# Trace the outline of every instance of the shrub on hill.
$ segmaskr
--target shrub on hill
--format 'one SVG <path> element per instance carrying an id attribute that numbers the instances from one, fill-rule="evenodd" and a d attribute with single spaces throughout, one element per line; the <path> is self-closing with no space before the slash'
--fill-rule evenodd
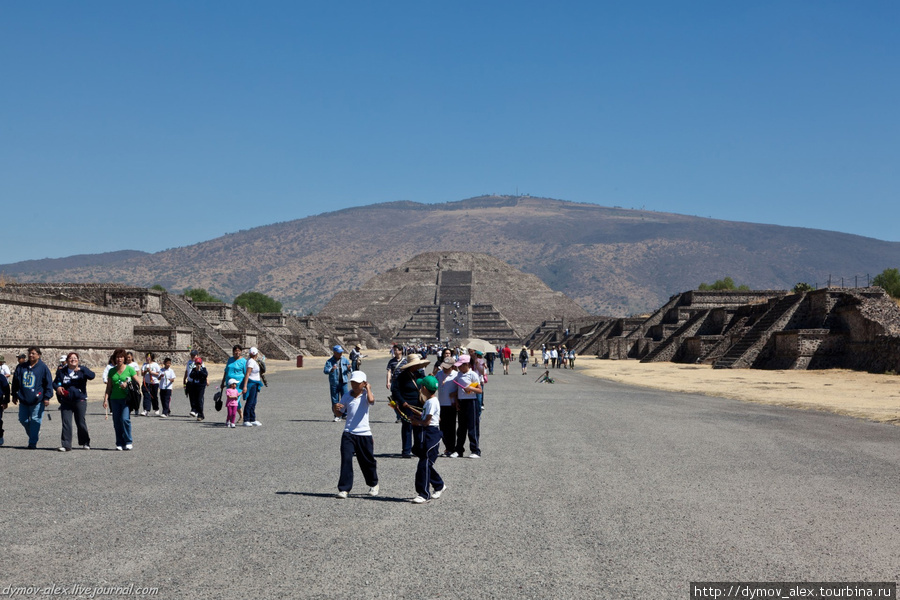
<path id="1" fill-rule="evenodd" d="M 233 303 L 243 307 L 252 313 L 277 313 L 282 311 L 282 303 L 260 292 L 252 291 L 242 293 L 234 299 Z"/>

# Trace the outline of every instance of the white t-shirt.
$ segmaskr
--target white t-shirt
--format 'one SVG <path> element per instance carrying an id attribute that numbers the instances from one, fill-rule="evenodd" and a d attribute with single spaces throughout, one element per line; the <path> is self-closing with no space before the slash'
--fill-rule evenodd
<path id="1" fill-rule="evenodd" d="M 104 370 L 102 375 L 102 379 L 103 383 L 107 383 L 108 381 L 108 374 L 114 367 L 113 365 L 107 364 Z"/>
<path id="2" fill-rule="evenodd" d="M 341 399 L 341 403 L 344 405 L 346 413 L 346 421 L 344 431 L 353 435 L 368 436 L 372 435 L 369 423 L 369 404 L 367 400 L 367 392 L 364 390 L 359 396 L 355 398 L 348 391 Z"/>
<path id="3" fill-rule="evenodd" d="M 159 364 L 155 362 L 149 363 L 145 362 L 140 370 L 143 374 L 143 379 L 145 384 L 159 384 L 159 375 L 153 376 L 151 372 L 159 373 L 161 369 Z"/>
<path id="4" fill-rule="evenodd" d="M 443 369 L 441 369 L 436 376 L 440 385 L 437 394 L 440 406 L 452 406 L 452 400 L 449 395 L 454 391 L 457 390 L 457 386 L 453 382 L 456 378 L 458 374 L 458 371 L 451 371 L 449 375 L 445 373 Z"/>
<path id="5" fill-rule="evenodd" d="M 425 401 L 421 419 L 426 419 L 429 414 L 432 416 L 429 426 L 439 427 L 440 423 L 440 405 L 435 396 L 433 396 Z"/>
<path id="6" fill-rule="evenodd" d="M 160 390 L 168 390 L 172 389 L 174 380 L 176 376 L 175 372 L 171 367 L 167 369 L 163 369 L 160 373 Z"/>
<path id="7" fill-rule="evenodd" d="M 467 387 L 472 384 L 480 384 L 480 376 L 475 372 L 470 370 L 466 373 L 459 372 L 455 380 L 459 385 L 457 385 L 457 397 L 460 399 L 475 399 L 478 394 L 468 392 L 462 388 Z"/>
<path id="8" fill-rule="evenodd" d="M 0 375 L 4 376 L 8 378 L 10 377 L 11 373 L 9 366 L 5 363 L 1 365 L 0 366 Z"/>
<path id="9" fill-rule="evenodd" d="M 248 380 L 261 381 L 260 374 L 260 370 L 258 362 L 252 358 L 247 358 L 247 364 Z"/>

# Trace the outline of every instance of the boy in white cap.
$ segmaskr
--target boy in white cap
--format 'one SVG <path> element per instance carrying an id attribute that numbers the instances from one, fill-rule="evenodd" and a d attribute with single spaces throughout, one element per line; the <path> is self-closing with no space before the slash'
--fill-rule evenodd
<path id="1" fill-rule="evenodd" d="M 364 372 L 356 371 L 350 374 L 350 391 L 344 394 L 338 403 L 333 404 L 333 413 L 337 419 L 343 414 L 347 415 L 340 446 L 341 462 L 337 498 L 347 499 L 353 484 L 353 470 L 352 461 L 354 453 L 367 485 L 371 486 L 368 491 L 369 496 L 377 496 L 379 492 L 373 438 L 369 423 L 369 407 L 374 404 L 375 399 Z"/>
<path id="2" fill-rule="evenodd" d="M 227 412 L 226 427 L 232 428 L 236 427 L 237 410 L 238 402 L 241 392 L 237 387 L 238 383 L 236 379 L 232 378 L 227 381 L 228 386 L 225 392 L 227 401 L 226 402 Z"/>

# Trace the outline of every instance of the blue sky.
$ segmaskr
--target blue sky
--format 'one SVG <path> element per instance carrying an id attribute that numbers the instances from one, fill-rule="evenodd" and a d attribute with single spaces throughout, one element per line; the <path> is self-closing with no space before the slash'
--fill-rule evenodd
<path id="1" fill-rule="evenodd" d="M 660 2 L 141 2 L 4 0 L 0 5 L 0 197 L 5 223 L 0 262 L 127 249 L 153 251 L 190 244 L 241 229 L 359 205 L 398 200 L 447 202 L 487 193 L 524 194 L 717 218 L 837 230 L 898 242 L 900 217 L 900 4 L 894 1 Z"/>

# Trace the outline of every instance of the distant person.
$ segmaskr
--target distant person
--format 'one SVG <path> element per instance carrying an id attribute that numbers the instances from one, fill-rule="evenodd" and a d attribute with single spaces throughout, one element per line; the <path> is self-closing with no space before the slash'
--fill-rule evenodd
<path id="1" fill-rule="evenodd" d="M 8 365 L 6 364 L 4 355 L 0 355 L 0 375 L 6 378 L 8 385 L 12 377 L 12 373 Z"/>
<path id="2" fill-rule="evenodd" d="M 388 390 L 392 390 L 392 381 L 395 369 L 397 368 L 398 364 L 403 358 L 403 347 L 397 344 L 392 346 L 392 355 L 387 364 L 386 379 L 386 386 Z M 400 424 L 401 420 L 399 413 L 397 413 L 395 422 Z"/>
<path id="3" fill-rule="evenodd" d="M 239 383 L 239 387 L 243 389 L 243 383 L 246 377 L 247 363 L 247 359 L 243 358 L 243 347 L 239 344 L 234 344 L 232 351 L 232 356 L 227 360 L 220 385 L 220 390 L 224 390 L 228 379 L 236 379 Z M 238 400 L 237 413 L 238 421 L 243 420 L 243 413 L 240 400 Z"/>
<path id="4" fill-rule="evenodd" d="M 576 355 L 574 348 L 573 348 L 569 350 L 568 355 L 569 365 L 570 369 L 574 370 L 575 361 Z"/>
<path id="5" fill-rule="evenodd" d="M 150 352 L 145 355 L 145 361 L 141 368 L 141 373 L 143 377 L 142 393 L 143 399 L 143 409 L 141 413 L 142 416 L 149 416 L 151 409 L 157 417 L 161 415 L 159 404 L 159 384 L 160 366 L 155 360 L 155 354 Z"/>
<path id="6" fill-rule="evenodd" d="M 528 353 L 527 348 L 523 347 L 520 352 L 518 358 L 521 366 L 522 374 L 525 375 L 527 374 L 528 358 Z"/>
<path id="7" fill-rule="evenodd" d="M 244 426 L 262 426 L 261 422 L 257 419 L 256 412 L 256 408 L 258 400 L 258 395 L 262 387 L 260 371 L 260 365 L 257 359 L 259 355 L 257 347 L 251 347 L 249 351 L 249 357 L 246 363 L 246 373 L 245 378 L 242 383 L 242 390 L 245 402 L 244 411 Z"/>
<path id="8" fill-rule="evenodd" d="M 324 366 L 323 372 L 329 376 L 330 393 L 332 406 L 339 403 L 341 398 L 349 391 L 349 383 L 351 372 L 350 360 L 343 356 L 344 350 L 340 344 L 333 347 L 333 356 L 328 359 Z M 341 415 L 336 415 L 333 420 L 337 422 L 341 421 Z"/>
<path id="9" fill-rule="evenodd" d="M 509 364 L 511 360 L 512 352 L 508 345 L 506 343 L 501 351 L 501 357 L 504 371 L 504 375 L 509 375 Z"/>
<path id="10" fill-rule="evenodd" d="M 130 413 L 128 405 L 128 388 L 129 380 L 133 380 L 140 387 L 141 382 L 135 369 L 126 362 L 128 352 L 122 348 L 117 348 L 113 353 L 113 358 L 116 366 L 110 370 L 104 398 L 103 407 L 109 409 L 112 416 L 115 433 L 115 439 L 116 449 L 120 451 L 129 451 L 133 449 L 133 442 Z"/>
<path id="11" fill-rule="evenodd" d="M 90 450 L 90 437 L 86 421 L 87 397 L 87 381 L 95 379 L 95 373 L 87 367 L 79 364 L 79 355 L 75 352 L 70 352 L 66 358 L 66 365 L 58 370 L 53 383 L 60 405 L 59 409 L 62 423 L 60 452 L 72 451 L 72 422 L 74 417 L 77 433 L 78 445 L 86 450 Z"/>
<path id="12" fill-rule="evenodd" d="M 167 356 L 164 360 L 163 366 L 159 376 L 160 386 L 159 390 L 162 413 L 160 416 L 167 419 L 171 413 L 171 399 L 174 382 L 176 378 L 176 374 L 172 366 L 172 359 Z"/>
<path id="13" fill-rule="evenodd" d="M 349 359 L 351 363 L 351 367 L 352 371 L 357 371 L 359 370 L 361 354 L 361 349 L 359 345 L 357 345 L 349 352 Z"/>
<path id="14" fill-rule="evenodd" d="M 347 416 L 341 439 L 340 448 L 341 462 L 337 498 L 346 500 L 353 486 L 353 456 L 355 456 L 366 483 L 369 487 L 368 494 L 373 497 L 379 495 L 379 482 L 377 472 L 377 461 L 374 454 L 374 443 L 369 421 L 369 409 L 376 401 L 364 371 L 353 371 L 350 377 L 350 390 L 344 394 L 339 402 L 332 405 L 333 414 L 339 421 L 342 414 Z"/>
<path id="15" fill-rule="evenodd" d="M 3 413 L 8 407 L 10 400 L 11 392 L 9 383 L 5 377 L 0 377 L 0 447 L 4 444 Z"/>
<path id="16" fill-rule="evenodd" d="M 52 382 L 53 378 L 47 365 L 41 361 L 41 350 L 33 346 L 28 348 L 27 360 L 18 364 L 14 372 L 11 388 L 12 402 L 19 405 L 19 420 L 28 435 L 28 449 L 36 449 L 39 438 L 41 425 L 44 412 L 54 395 Z"/>
<path id="17" fill-rule="evenodd" d="M 202 422 L 205 418 L 204 409 L 205 391 L 208 384 L 208 372 L 203 363 L 202 357 L 198 355 L 194 359 L 193 364 L 187 378 L 187 388 L 191 405 L 194 409 L 197 421 Z"/>

